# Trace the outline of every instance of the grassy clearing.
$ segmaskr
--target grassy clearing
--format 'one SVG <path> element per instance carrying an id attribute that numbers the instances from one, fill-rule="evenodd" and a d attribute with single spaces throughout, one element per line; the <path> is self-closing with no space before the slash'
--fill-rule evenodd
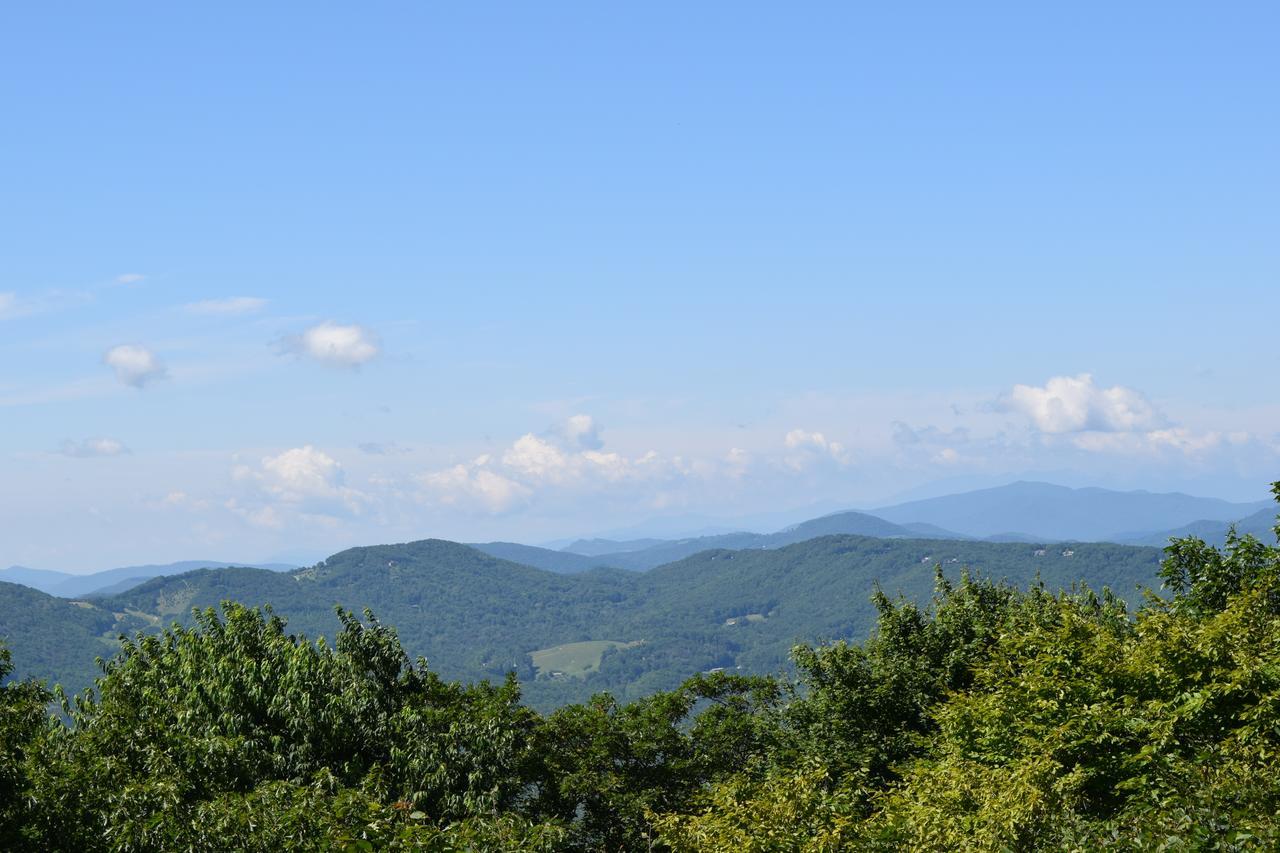
<path id="1" fill-rule="evenodd" d="M 531 658 L 539 676 L 559 677 L 583 677 L 599 668 L 603 654 L 608 650 L 615 648 L 624 649 L 638 646 L 642 641 L 626 642 L 606 640 L 569 643 L 530 652 Z"/>

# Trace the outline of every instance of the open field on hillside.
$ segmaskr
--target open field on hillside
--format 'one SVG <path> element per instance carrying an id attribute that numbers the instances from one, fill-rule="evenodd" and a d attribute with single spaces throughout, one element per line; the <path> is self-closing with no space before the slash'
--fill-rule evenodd
<path id="1" fill-rule="evenodd" d="M 639 646 L 642 641 L 626 642 L 608 640 L 569 643 L 534 651 L 530 653 L 535 668 L 539 676 L 561 677 L 583 677 L 598 670 L 604 653 L 611 649 L 625 649 Z"/>

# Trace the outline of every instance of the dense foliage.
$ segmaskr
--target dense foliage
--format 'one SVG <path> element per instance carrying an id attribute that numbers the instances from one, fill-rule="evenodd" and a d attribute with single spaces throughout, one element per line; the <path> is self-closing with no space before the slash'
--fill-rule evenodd
<path id="1" fill-rule="evenodd" d="M 467 681 L 500 679 L 515 670 L 526 703 L 545 712 L 606 690 L 624 701 L 677 688 L 689 674 L 720 669 L 741 674 L 772 674 L 788 667 L 791 648 L 798 641 L 864 640 L 879 617 L 869 597 L 875 583 L 914 602 L 930 599 L 936 562 L 955 580 L 962 565 L 1024 588 L 1038 577 L 1052 590 L 1080 581 L 1109 586 L 1136 602 L 1138 586 L 1156 583 L 1160 551 L 1098 543 L 1052 548 L 1023 544 L 828 536 L 774 549 L 708 551 L 642 574 L 612 569 L 562 576 L 490 557 L 466 546 L 437 540 L 349 549 L 311 568 L 287 574 L 240 568 L 226 568 L 155 579 L 125 593 L 78 604 L 40 596 L 39 613 L 33 602 L 0 596 L 0 638 L 9 643 L 20 675 L 51 677 L 73 691 L 91 684 L 93 658 L 113 652 L 106 641 L 140 630 L 155 631 L 229 599 L 250 606 L 269 604 L 288 617 L 291 630 L 313 637 L 335 636 L 334 606 L 373 612 L 396 629 L 410 656 L 424 656 L 442 677 Z M 535 672 L 530 652 L 582 641 L 612 641 L 633 646 L 609 652 L 585 677 L 553 677 Z"/>
<path id="2" fill-rule="evenodd" d="M 1167 596 L 1151 593 L 1134 609 L 1110 592 L 1017 585 L 965 573 L 951 582 L 939 568 L 930 604 L 875 593 L 876 627 L 868 641 L 795 648 L 795 678 L 702 674 L 673 689 L 625 704 L 606 694 L 542 715 L 521 704 L 516 680 L 472 686 L 446 682 L 406 655 L 395 632 L 372 618 L 340 613 L 342 629 L 331 645 L 294 636 L 271 611 L 234 604 L 199 611 L 190 625 L 129 639 L 90 693 L 64 700 L 65 719 L 45 714 L 48 695 L 36 684 L 12 681 L 0 691 L 0 847 L 55 850 L 301 849 L 797 851 L 914 850 L 1275 849 L 1280 843 L 1280 548 L 1232 535 L 1222 550 L 1186 539 L 1171 545 L 1160 572 Z"/>

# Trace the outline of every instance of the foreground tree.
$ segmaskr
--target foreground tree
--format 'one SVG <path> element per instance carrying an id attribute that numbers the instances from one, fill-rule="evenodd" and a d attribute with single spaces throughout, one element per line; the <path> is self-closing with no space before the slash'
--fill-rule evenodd
<path id="1" fill-rule="evenodd" d="M 52 697 L 42 686 L 32 682 L 5 682 L 13 670 L 9 652 L 0 646 L 0 849 L 19 849 L 23 842 L 24 830 L 33 817 L 25 795 L 29 787 L 27 778 L 31 750 L 47 724 L 46 706 Z"/>
<path id="2" fill-rule="evenodd" d="M 520 791 L 536 715 L 521 706 L 514 679 L 499 687 L 450 685 L 404 655 L 394 632 L 367 615 L 366 623 L 340 612 L 342 627 L 333 647 L 288 635 L 283 620 L 268 612 L 227 603 L 221 616 L 210 610 L 199 614 L 195 625 L 125 642 L 120 656 L 107 664 L 97 691 L 66 703 L 72 727 L 51 729 L 32 763 L 30 786 L 38 806 L 32 841 L 56 849 L 271 849 L 425 837 L 456 824 L 459 832 L 477 834 L 477 822 L 511 810 Z M 494 831 L 524 833 L 509 820 Z"/>

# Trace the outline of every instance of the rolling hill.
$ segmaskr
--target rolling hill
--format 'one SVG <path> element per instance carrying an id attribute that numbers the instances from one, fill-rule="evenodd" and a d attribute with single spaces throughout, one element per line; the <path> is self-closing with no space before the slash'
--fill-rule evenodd
<path id="1" fill-rule="evenodd" d="M 870 596 L 875 584 L 917 600 L 930 595 L 936 563 L 953 576 L 965 565 L 1026 585 L 1038 576 L 1052 588 L 1083 580 L 1131 595 L 1138 584 L 1154 583 L 1158 549 L 1087 544 L 1064 550 L 968 541 L 879 538 L 829 535 L 781 547 L 705 551 L 641 574 L 608 568 L 563 575 L 499 559 L 462 544 L 436 540 L 348 549 L 310 568 L 283 573 L 247 568 L 208 569 L 153 579 L 123 593 L 89 602 L 70 602 L 20 587 L 0 598 L 0 633 L 12 647 L 19 675 L 53 677 L 74 688 L 88 684 L 93 657 L 109 651 L 117 632 L 154 629 L 230 598 L 250 605 L 269 604 L 289 621 L 290 629 L 312 636 L 332 636 L 337 626 L 333 608 L 370 609 L 385 623 L 396 627 L 408 650 L 450 679 L 495 679 L 514 669 L 525 683 L 527 701 L 542 708 L 580 699 L 602 689 L 630 698 L 673 686 L 692 673 L 719 668 L 761 673 L 784 667 L 792 644 L 866 635 L 874 616 Z M 566 647 L 599 655 L 575 658 L 573 675 L 545 664 Z"/>

